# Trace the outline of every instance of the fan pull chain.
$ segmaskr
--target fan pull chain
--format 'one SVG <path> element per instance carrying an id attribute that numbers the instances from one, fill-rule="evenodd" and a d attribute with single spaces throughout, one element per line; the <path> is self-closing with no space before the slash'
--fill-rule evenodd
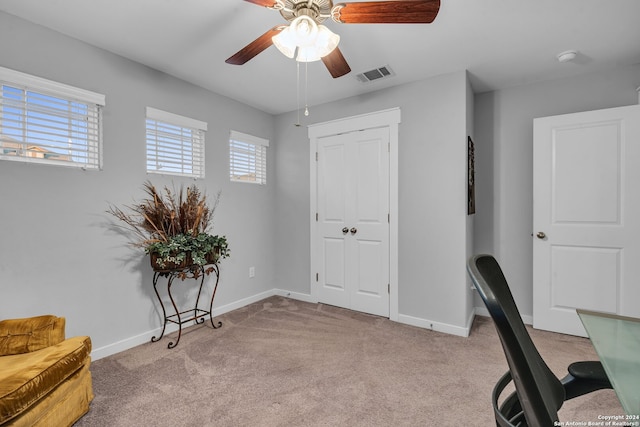
<path id="1" fill-rule="evenodd" d="M 305 109 L 304 114 L 305 116 L 309 116 L 308 103 L 308 62 L 305 62 Z"/>
<path id="2" fill-rule="evenodd" d="M 295 124 L 296 127 L 300 127 L 300 110 L 301 112 L 300 103 L 300 88 L 301 84 L 300 79 L 300 62 L 296 60 L 296 82 L 297 112 L 297 120 Z M 304 90 L 305 104 L 304 113 L 305 117 L 309 117 L 308 100 L 308 62 L 305 62 L 305 86 Z"/>
<path id="3" fill-rule="evenodd" d="M 297 67 L 296 74 L 296 89 L 297 107 L 296 112 L 297 110 L 297 120 L 295 126 L 300 127 L 300 64 L 297 60 L 296 63 Z"/>

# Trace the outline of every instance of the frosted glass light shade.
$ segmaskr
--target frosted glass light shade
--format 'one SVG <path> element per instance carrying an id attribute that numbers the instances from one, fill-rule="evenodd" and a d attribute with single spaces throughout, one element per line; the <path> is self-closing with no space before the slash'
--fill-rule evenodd
<path id="1" fill-rule="evenodd" d="M 319 29 L 315 21 L 308 16 L 302 15 L 293 20 L 289 26 L 290 31 L 294 38 L 296 45 L 300 47 L 305 46 L 310 46 L 314 44 L 318 34 Z"/>
<path id="2" fill-rule="evenodd" d="M 298 54 L 296 60 L 300 62 L 311 62 L 319 60 L 333 51 L 337 46 L 340 40 L 340 36 L 332 32 L 326 27 L 323 25 L 319 25 L 319 31 L 314 44 L 311 46 L 300 47 L 298 50 Z"/>
<path id="3" fill-rule="evenodd" d="M 327 27 L 323 25 L 319 25 L 319 30 L 318 35 L 316 39 L 315 46 L 318 49 L 320 57 L 324 57 L 333 51 L 338 45 L 340 40 L 340 36 L 330 31 Z"/>
<path id="4" fill-rule="evenodd" d="M 291 32 L 290 27 L 285 27 L 278 35 L 272 37 L 272 41 L 273 43 L 279 51 L 289 58 L 293 58 L 295 53 L 296 47 L 295 39 Z"/>
<path id="5" fill-rule="evenodd" d="M 300 47 L 298 50 L 298 54 L 296 58 L 297 62 L 312 62 L 320 60 L 321 58 L 316 47 L 312 46 L 306 47 Z"/>

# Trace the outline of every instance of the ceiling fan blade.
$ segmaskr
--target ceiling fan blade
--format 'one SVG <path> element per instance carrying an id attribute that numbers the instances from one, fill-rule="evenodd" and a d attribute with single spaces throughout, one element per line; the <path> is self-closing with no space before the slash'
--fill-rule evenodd
<path id="1" fill-rule="evenodd" d="M 281 32 L 286 26 L 279 25 L 272 28 L 236 53 L 225 61 L 226 63 L 236 65 L 243 65 L 273 44 L 272 37 Z"/>
<path id="2" fill-rule="evenodd" d="M 440 5 L 440 0 L 413 0 L 395 1 L 371 1 L 343 3 L 333 7 L 338 12 L 337 21 L 344 23 L 431 23 L 436 17 L 439 11 Z"/>
<path id="3" fill-rule="evenodd" d="M 337 78 L 343 76 L 351 71 L 350 67 L 346 61 L 344 57 L 337 46 L 333 51 L 321 59 L 329 71 L 333 78 Z"/>
<path id="4" fill-rule="evenodd" d="M 260 6 L 262 6 L 270 8 L 275 8 L 277 3 L 275 0 L 243 0 Z"/>

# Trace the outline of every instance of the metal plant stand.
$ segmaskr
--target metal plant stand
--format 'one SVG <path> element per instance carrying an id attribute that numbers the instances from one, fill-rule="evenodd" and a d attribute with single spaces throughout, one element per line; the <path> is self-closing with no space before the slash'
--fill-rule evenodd
<path id="1" fill-rule="evenodd" d="M 182 324 L 192 321 L 196 324 L 200 324 L 204 323 L 206 315 L 210 317 L 212 327 L 216 329 L 222 326 L 222 322 L 214 323 L 212 312 L 212 308 L 219 280 L 219 268 L 217 264 L 212 264 L 205 267 L 197 265 L 176 269 L 160 270 L 154 271 L 153 284 L 155 292 L 162 309 L 164 321 L 161 333 L 159 337 L 152 336 L 151 342 L 157 342 L 162 338 L 165 332 L 167 324 L 170 322 L 178 325 L 178 335 L 176 341 L 169 341 L 168 348 L 171 349 L 177 346 L 181 337 L 182 328 Z M 199 280 L 199 288 L 194 308 L 182 311 L 179 310 L 172 295 L 172 287 L 173 281 L 177 278 L 181 279 L 180 281 L 187 279 Z M 215 283 L 208 311 L 204 309 L 199 308 L 200 298 L 204 281 L 204 276 L 209 273 L 215 274 Z M 166 309 L 158 290 L 158 282 L 160 277 L 167 277 L 167 292 L 174 310 L 174 314 L 167 315 Z"/>

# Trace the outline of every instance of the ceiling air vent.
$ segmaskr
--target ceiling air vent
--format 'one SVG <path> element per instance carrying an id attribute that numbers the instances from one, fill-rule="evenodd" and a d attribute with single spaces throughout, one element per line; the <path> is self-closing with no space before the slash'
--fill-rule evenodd
<path id="1" fill-rule="evenodd" d="M 362 73 L 357 75 L 356 77 L 359 81 L 364 83 L 389 77 L 393 76 L 394 74 L 393 70 L 387 65 L 368 71 Z"/>

